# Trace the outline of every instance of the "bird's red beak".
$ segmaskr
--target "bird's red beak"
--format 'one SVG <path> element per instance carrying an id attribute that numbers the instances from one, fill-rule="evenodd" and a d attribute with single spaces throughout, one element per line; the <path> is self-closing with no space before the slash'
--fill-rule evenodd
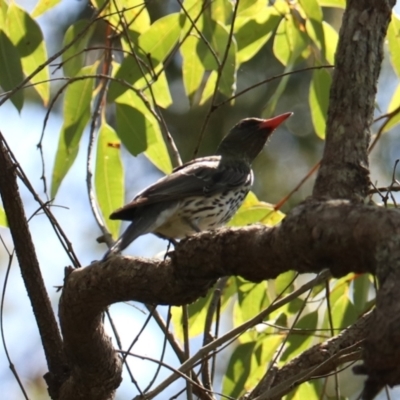
<path id="1" fill-rule="evenodd" d="M 272 118 L 263 120 L 259 125 L 259 129 L 267 129 L 271 131 L 275 130 L 275 129 L 294 113 L 290 112 L 289 112 L 277 116 Z"/>

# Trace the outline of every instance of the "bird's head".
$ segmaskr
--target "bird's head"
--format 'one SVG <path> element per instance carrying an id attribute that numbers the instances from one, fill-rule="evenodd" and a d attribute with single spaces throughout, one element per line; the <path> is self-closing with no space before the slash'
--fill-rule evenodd
<path id="1" fill-rule="evenodd" d="M 277 127 L 293 114 L 292 112 L 288 112 L 269 119 L 248 118 L 242 120 L 232 128 L 228 134 L 224 137 L 217 150 L 216 154 L 227 157 L 233 158 L 238 158 L 244 161 L 251 163 L 261 151 L 269 137 Z"/>

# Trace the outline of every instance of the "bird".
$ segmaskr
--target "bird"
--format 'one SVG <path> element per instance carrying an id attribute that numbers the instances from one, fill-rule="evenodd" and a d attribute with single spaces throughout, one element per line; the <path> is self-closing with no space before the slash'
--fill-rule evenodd
<path id="1" fill-rule="evenodd" d="M 244 200 L 253 183 L 253 173 L 251 167 L 252 162 L 261 151 L 275 129 L 294 113 L 288 112 L 269 119 L 251 118 L 244 119 L 237 123 L 223 139 L 217 149 L 215 155 L 195 159 L 175 168 L 170 174 L 163 177 L 136 195 L 132 201 L 112 213 L 109 219 L 131 221 L 128 227 L 104 256 L 103 261 L 118 254 L 141 235 L 151 233 L 173 242 L 195 233 L 220 227 L 226 224 L 234 215 Z"/>

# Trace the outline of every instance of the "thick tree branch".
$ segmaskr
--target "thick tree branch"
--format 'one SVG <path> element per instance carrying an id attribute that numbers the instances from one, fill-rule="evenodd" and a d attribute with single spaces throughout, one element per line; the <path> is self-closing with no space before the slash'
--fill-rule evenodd
<path id="1" fill-rule="evenodd" d="M 9 225 L 22 275 L 38 326 L 49 370 L 46 379 L 51 397 L 56 398 L 58 390 L 68 373 L 60 334 L 52 308 L 45 287 L 27 222 L 17 183 L 16 169 L 2 141 L 0 147 L 0 192 Z"/>
<path id="2" fill-rule="evenodd" d="M 313 193 L 315 197 L 344 198 L 359 202 L 366 197 L 369 187 L 368 150 L 370 135 L 369 127 L 372 120 L 379 74 L 383 57 L 383 45 L 395 0 L 348 0 L 339 37 L 339 41 L 335 59 L 335 67 L 331 89 L 324 154 Z"/>
<path id="3" fill-rule="evenodd" d="M 300 272 L 318 272 L 328 267 L 335 276 L 341 276 L 351 272 L 375 272 L 379 257 L 387 257 L 387 243 L 399 235 L 400 211 L 355 204 L 345 200 L 322 202 L 309 201 L 299 206 L 277 227 L 269 228 L 261 225 L 238 229 L 224 229 L 206 232 L 190 237 L 178 244 L 176 249 L 166 261 L 124 257 L 114 257 L 104 262 L 95 263 L 83 269 L 72 270 L 66 280 L 60 305 L 60 316 L 66 351 L 76 372 L 68 383 L 80 386 L 74 381 L 74 377 L 85 375 L 78 393 L 115 378 L 114 373 L 119 371 L 119 362 L 113 352 L 108 338 L 104 335 L 100 316 L 107 306 L 116 302 L 132 300 L 146 303 L 179 305 L 189 303 L 204 295 L 209 287 L 221 276 L 238 275 L 255 282 L 274 278 L 285 271 L 292 270 Z M 93 368 L 104 368 L 99 378 Z M 388 314 L 393 311 L 384 309 Z M 89 384 L 89 376 L 93 379 Z M 119 383 L 117 378 L 113 384 Z"/>
<path id="4" fill-rule="evenodd" d="M 343 357 L 349 354 L 353 354 L 359 349 L 367 334 L 367 330 L 372 318 L 372 313 L 368 313 L 348 328 L 343 331 L 337 336 L 325 342 L 316 345 L 307 350 L 281 368 L 275 370 L 273 378 L 269 384 L 269 387 L 260 387 L 260 390 L 255 390 L 245 398 L 249 400 L 273 399 L 278 399 L 292 391 L 295 386 L 297 386 L 313 377 L 331 373 L 338 367 L 343 364 Z M 357 359 L 360 356 L 358 350 Z"/>

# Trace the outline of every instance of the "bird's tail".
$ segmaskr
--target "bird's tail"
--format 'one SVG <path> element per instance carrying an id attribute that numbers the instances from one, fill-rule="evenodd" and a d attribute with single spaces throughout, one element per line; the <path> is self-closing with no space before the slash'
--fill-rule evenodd
<path id="1" fill-rule="evenodd" d="M 114 255 L 118 254 L 128 246 L 132 242 L 138 237 L 147 232 L 143 232 L 140 228 L 139 230 L 137 224 L 134 220 L 128 227 L 125 231 L 117 240 L 114 244 L 105 254 L 102 260 L 103 261 Z"/>
<path id="2" fill-rule="evenodd" d="M 102 260 L 103 261 L 114 255 L 116 255 L 126 248 L 132 242 L 140 236 L 150 232 L 154 232 L 176 209 L 178 203 L 167 202 L 144 207 L 140 211 L 140 216 L 135 218 L 122 235 L 117 240 L 113 246 L 107 251 Z"/>

